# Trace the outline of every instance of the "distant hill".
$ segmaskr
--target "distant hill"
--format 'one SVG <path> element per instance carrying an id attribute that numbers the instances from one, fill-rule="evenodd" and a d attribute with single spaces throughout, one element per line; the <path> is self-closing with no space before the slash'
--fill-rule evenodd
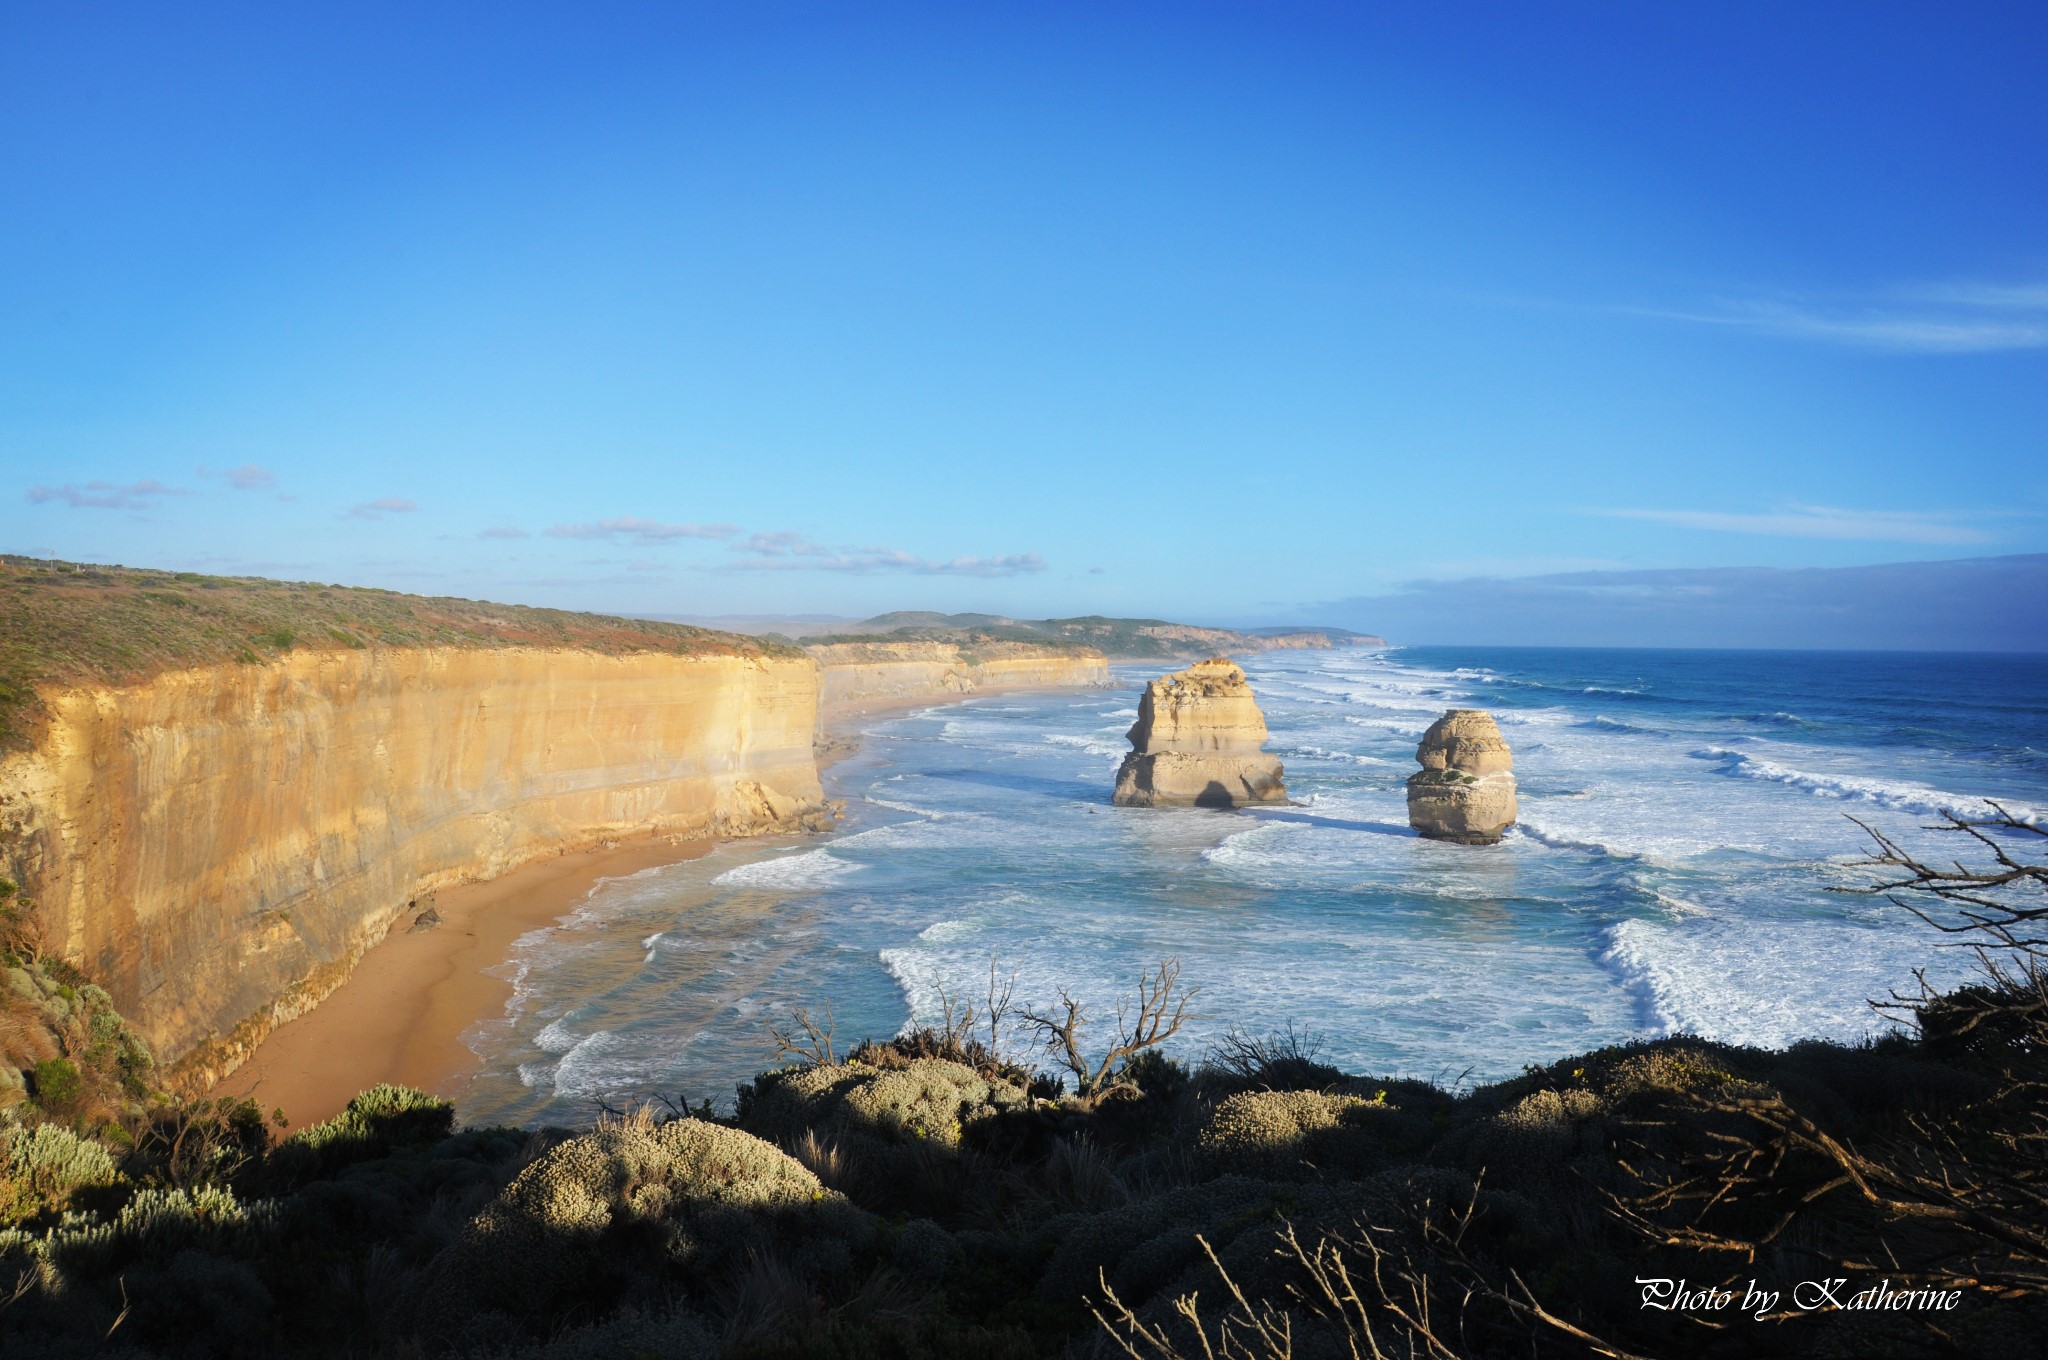
<path id="1" fill-rule="evenodd" d="M 813 634 L 805 638 L 807 644 L 891 640 L 935 641 L 967 645 L 979 641 L 1030 642 L 1091 647 L 1114 659 L 1184 659 L 1231 652 L 1385 645 L 1382 638 L 1345 629 L 1276 627 L 1244 631 L 1194 626 L 1158 619 L 1122 619 L 1098 615 L 1025 621 L 987 613 L 943 614 L 929 611 L 896 611 L 853 624 L 843 633 Z"/>

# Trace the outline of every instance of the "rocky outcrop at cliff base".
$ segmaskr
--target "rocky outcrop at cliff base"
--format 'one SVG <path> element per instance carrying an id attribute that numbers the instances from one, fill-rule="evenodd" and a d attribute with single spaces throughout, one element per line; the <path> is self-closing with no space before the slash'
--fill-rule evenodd
<path id="1" fill-rule="evenodd" d="M 1127 735 L 1134 749 L 1120 767 L 1112 802 L 1120 806 L 1232 806 L 1286 802 L 1281 761 L 1261 750 L 1268 730 L 1241 668 L 1218 657 L 1150 682 L 1140 702 L 1139 716 Z"/>
<path id="2" fill-rule="evenodd" d="M 1416 756 L 1424 768 L 1406 783 L 1410 823 L 1424 837 L 1468 844 L 1496 843 L 1518 815 L 1512 755 L 1493 718 L 1482 710 L 1450 709 L 1426 731 Z"/>

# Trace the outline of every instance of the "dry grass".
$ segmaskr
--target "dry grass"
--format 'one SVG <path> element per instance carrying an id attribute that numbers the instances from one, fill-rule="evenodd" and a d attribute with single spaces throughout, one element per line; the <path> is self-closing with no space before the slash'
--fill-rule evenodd
<path id="1" fill-rule="evenodd" d="M 38 721 L 38 686 L 69 683 L 135 683 L 167 670 L 204 665 L 265 663 L 293 650 L 342 651 L 388 647 L 567 648 L 613 655 L 654 652 L 688 655 L 800 655 L 796 649 L 684 625 L 324 584 L 94 566 L 0 554 L 0 750 L 31 744 Z"/>

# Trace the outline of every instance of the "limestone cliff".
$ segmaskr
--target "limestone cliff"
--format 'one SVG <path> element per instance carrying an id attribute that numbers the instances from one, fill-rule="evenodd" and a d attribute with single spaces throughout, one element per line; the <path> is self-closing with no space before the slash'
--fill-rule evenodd
<path id="1" fill-rule="evenodd" d="M 1418 748 L 1417 758 L 1424 768 L 1407 782 L 1407 798 L 1411 825 L 1425 837 L 1470 844 L 1489 844 L 1499 841 L 1518 814 L 1512 755 L 1493 718 L 1483 710 L 1450 709 L 1427 730 Z"/>
<path id="2" fill-rule="evenodd" d="M 232 1068 L 265 1033 L 330 992 L 413 898 L 451 884 L 493 876 L 535 857 L 633 834 L 708 836 L 820 825 L 826 817 L 811 751 L 818 701 L 818 667 L 801 655 L 684 655 L 505 646 L 294 650 L 270 662 L 171 670 L 132 684 L 42 686 L 39 739 L 0 762 L 0 824 L 12 869 L 40 900 L 45 945 L 101 981 L 158 1054 L 198 1085 Z"/>
<path id="3" fill-rule="evenodd" d="M 1107 661 L 1094 649 L 999 641 L 970 644 L 930 641 L 872 641 L 817 644 L 805 649 L 822 669 L 821 712 L 872 702 L 947 697 L 1000 688 L 1042 688 L 1107 685 L 1110 679 Z"/>
<path id="4" fill-rule="evenodd" d="M 1286 801 L 1281 762 L 1261 750 L 1268 731 L 1249 684 L 1238 665 L 1216 657 L 1151 682 L 1141 699 L 1138 718 L 1127 735 L 1134 749 L 1120 767 L 1112 802 L 1121 806 L 1233 806 Z"/>

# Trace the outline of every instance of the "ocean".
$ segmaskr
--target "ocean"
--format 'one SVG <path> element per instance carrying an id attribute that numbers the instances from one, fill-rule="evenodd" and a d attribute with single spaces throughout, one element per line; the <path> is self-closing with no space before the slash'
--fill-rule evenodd
<path id="1" fill-rule="evenodd" d="M 800 1006 L 831 1014 L 840 1045 L 935 1018 L 943 996 L 980 997 L 993 964 L 1031 1002 L 1070 988 L 1106 1018 L 1146 967 L 1176 957 L 1202 1016 L 1178 1038 L 1178 1055 L 1195 1060 L 1229 1029 L 1318 1035 L 1323 1059 L 1349 1071 L 1469 1086 L 1604 1044 L 1677 1032 L 1773 1048 L 1811 1037 L 1853 1040 L 1883 1027 L 1870 999 L 1967 977 L 1973 961 L 1884 900 L 1834 891 L 1868 881 L 1853 864 L 1870 846 L 1851 816 L 1938 854 L 1950 840 L 1918 829 L 1942 808 L 2048 810 L 2048 657 L 1413 647 L 1265 653 L 1245 661 L 1296 806 L 1234 811 L 1117 809 L 1108 800 L 1142 684 L 1168 665 L 1117 665 L 1113 689 L 995 695 L 920 709 L 873 722 L 858 754 L 827 773 L 827 793 L 848 801 L 844 826 L 830 836 L 725 844 L 704 858 L 601 883 L 571 915 L 515 945 L 508 1012 L 465 1035 L 484 1065 L 457 1105 L 466 1121 L 585 1122 L 597 1107 L 658 1095 L 730 1107 L 734 1086 L 775 1061 L 767 1027 Z M 1497 847 L 1424 842 L 1407 828 L 1403 789 L 1422 730 L 1448 707 L 1489 709 L 1514 751 L 1522 819 Z"/>

